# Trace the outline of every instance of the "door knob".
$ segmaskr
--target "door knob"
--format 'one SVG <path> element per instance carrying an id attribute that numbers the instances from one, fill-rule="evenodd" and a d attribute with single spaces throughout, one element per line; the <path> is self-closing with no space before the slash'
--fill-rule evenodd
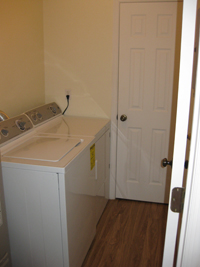
<path id="1" fill-rule="evenodd" d="M 122 121 L 126 121 L 127 120 L 127 116 L 124 114 L 120 116 L 120 120 Z"/>
<path id="2" fill-rule="evenodd" d="M 165 166 L 170 165 L 172 168 L 172 161 L 173 160 L 169 161 L 165 158 L 161 161 L 161 166 L 163 167 L 167 167 Z M 185 169 L 188 169 L 188 160 L 186 160 L 184 166 Z"/>
<path id="3" fill-rule="evenodd" d="M 170 161 L 167 160 L 167 158 L 164 158 L 161 162 L 161 166 L 163 167 L 167 167 L 165 166 L 170 165 L 172 168 L 172 160 Z"/>

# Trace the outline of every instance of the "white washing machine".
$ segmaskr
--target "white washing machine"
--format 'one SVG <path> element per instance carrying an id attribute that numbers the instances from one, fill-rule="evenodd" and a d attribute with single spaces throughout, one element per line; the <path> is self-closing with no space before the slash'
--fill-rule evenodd
<path id="1" fill-rule="evenodd" d="M 27 267 L 28 266 L 64 266 L 77 267 L 81 265 L 92 241 L 95 235 L 97 219 L 98 200 L 97 193 L 98 175 L 97 158 L 101 158 L 100 163 L 106 154 L 100 155 L 94 150 L 99 139 L 106 140 L 104 137 L 106 128 L 103 131 L 101 137 L 96 131 L 98 138 L 91 136 L 69 136 L 69 134 L 60 134 L 46 133 L 41 129 L 49 126 L 48 125 L 59 118 L 51 119 L 48 114 L 52 114 L 51 117 L 60 116 L 60 110 L 54 102 L 45 106 L 46 112 L 41 112 L 42 107 L 30 117 L 44 124 L 36 128 L 32 128 L 32 124 L 26 115 L 19 116 L 1 123 L 0 127 L 2 156 L 2 167 L 7 214 L 13 266 Z M 95 157 L 93 157 L 95 151 Z"/>
<path id="2" fill-rule="evenodd" d="M 45 136 L 50 134 L 58 136 L 81 137 L 81 138 L 88 137 L 95 137 L 95 165 L 95 171 L 96 183 L 95 187 L 96 197 L 96 222 L 97 224 L 107 203 L 109 196 L 109 189 L 110 167 L 110 119 L 96 118 L 81 117 L 69 116 L 63 116 L 59 107 L 54 101 L 52 103 L 41 106 L 28 111 L 25 114 L 29 117 L 33 124 L 36 129 L 37 134 Z M 42 123 L 46 121 L 49 123 Z"/>

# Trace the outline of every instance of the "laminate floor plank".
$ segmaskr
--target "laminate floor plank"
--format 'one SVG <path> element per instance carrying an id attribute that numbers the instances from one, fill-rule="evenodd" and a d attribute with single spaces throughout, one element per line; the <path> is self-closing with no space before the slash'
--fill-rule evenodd
<path id="1" fill-rule="evenodd" d="M 167 205 L 152 203 L 141 202 L 137 201 L 121 200 L 109 200 L 105 210 L 97 226 L 97 233 L 83 264 L 82 267 L 152 267 L 160 267 L 162 263 L 162 258 L 166 223 L 167 213 Z"/>

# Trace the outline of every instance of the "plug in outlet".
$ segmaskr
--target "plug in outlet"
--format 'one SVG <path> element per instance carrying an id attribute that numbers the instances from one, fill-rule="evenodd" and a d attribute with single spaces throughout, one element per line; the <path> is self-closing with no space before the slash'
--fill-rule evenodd
<path id="1" fill-rule="evenodd" d="M 65 96 L 69 95 L 69 100 L 71 96 L 71 90 L 65 90 Z"/>

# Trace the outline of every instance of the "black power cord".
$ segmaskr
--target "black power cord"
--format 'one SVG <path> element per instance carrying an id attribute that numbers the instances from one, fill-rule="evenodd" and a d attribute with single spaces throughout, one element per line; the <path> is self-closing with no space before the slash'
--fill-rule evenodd
<path id="1" fill-rule="evenodd" d="M 63 115 L 64 115 L 69 106 L 69 101 L 70 95 L 66 95 L 67 103 L 67 105 L 65 109 L 62 114 Z"/>

